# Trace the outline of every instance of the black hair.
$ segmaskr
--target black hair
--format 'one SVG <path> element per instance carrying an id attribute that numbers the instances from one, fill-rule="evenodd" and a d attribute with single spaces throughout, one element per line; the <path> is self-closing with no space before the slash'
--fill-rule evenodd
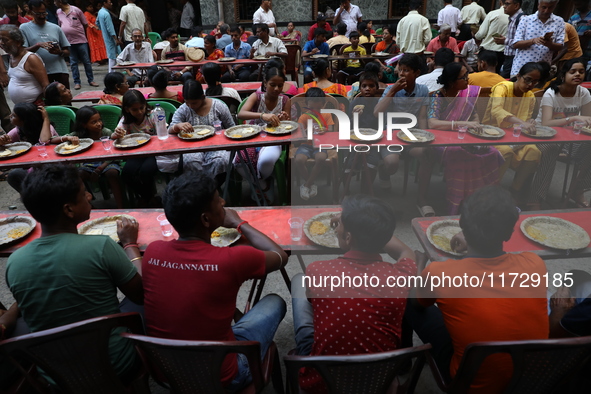
<path id="1" fill-rule="evenodd" d="M 393 210 L 389 205 L 382 200 L 364 195 L 357 194 L 348 196 L 342 201 L 342 207 L 341 220 L 345 230 L 350 233 L 355 243 L 355 247 L 363 252 L 380 253 L 393 236 L 396 226 L 396 222 Z"/>
<path id="2" fill-rule="evenodd" d="M 27 210 L 35 219 L 43 225 L 52 225 L 56 223 L 62 214 L 64 204 L 76 202 L 80 190 L 81 184 L 77 169 L 71 165 L 55 164 L 43 166 L 29 173 L 22 182 L 21 199 Z"/>
<path id="3" fill-rule="evenodd" d="M 326 93 L 320 88 L 314 87 L 308 89 L 305 94 L 305 97 L 310 98 L 321 98 L 326 97 Z"/>
<path id="4" fill-rule="evenodd" d="M 166 40 L 170 37 L 175 34 L 178 34 L 177 30 L 173 28 L 167 28 L 161 35 L 162 39 Z"/>
<path id="5" fill-rule="evenodd" d="M 206 35 L 208 36 L 204 37 L 204 41 L 206 41 L 213 44 L 215 48 L 216 44 L 216 37 L 211 35 Z"/>
<path id="6" fill-rule="evenodd" d="M 497 65 L 497 56 L 495 52 L 487 50 L 481 50 L 478 55 L 478 61 L 484 61 L 488 66 L 493 67 Z"/>
<path id="7" fill-rule="evenodd" d="M 366 64 L 363 69 L 364 72 L 371 72 L 377 74 L 379 74 L 381 71 L 381 67 L 379 63 L 377 62 L 371 61 Z"/>
<path id="8" fill-rule="evenodd" d="M 125 80 L 124 74 L 117 72 L 110 72 L 105 75 L 104 82 L 105 87 L 102 91 L 106 94 L 112 94 L 116 92 L 117 86 L 123 84 Z"/>
<path id="9" fill-rule="evenodd" d="M 14 0 L 6 0 L 2 2 L 2 7 L 3 5 L 4 10 L 13 9 L 19 10 L 18 9 L 18 3 Z"/>
<path id="10" fill-rule="evenodd" d="M 27 3 L 29 8 L 32 12 L 32 8 L 38 8 L 42 6 L 46 6 L 45 2 L 42 0 L 31 0 Z"/>
<path id="11" fill-rule="evenodd" d="M 359 38 L 359 33 L 356 31 L 352 31 L 349 35 L 349 39 L 354 38 Z"/>
<path id="12" fill-rule="evenodd" d="M 424 69 L 423 65 L 424 61 L 419 55 L 415 54 L 407 53 L 408 54 L 404 54 L 398 62 L 398 65 L 404 65 L 411 69 L 415 71 L 420 71 Z"/>
<path id="13" fill-rule="evenodd" d="M 142 104 L 146 106 L 146 116 L 148 116 L 148 112 L 152 108 L 148 106 L 147 101 L 142 93 L 138 90 L 130 89 L 123 95 L 122 100 L 122 106 L 123 124 L 130 124 L 141 121 L 143 119 L 136 119 L 128 110 L 128 108 L 137 103 Z"/>
<path id="14" fill-rule="evenodd" d="M 283 74 L 283 70 L 277 67 L 267 67 L 265 71 L 263 80 L 261 85 L 261 89 L 262 91 L 266 91 L 266 83 L 272 78 L 276 76 L 282 77 L 281 78 L 285 81 L 284 82 L 286 81 L 286 77 L 284 73 Z"/>
<path id="15" fill-rule="evenodd" d="M 347 26 L 345 23 L 341 22 L 339 22 L 336 26 L 336 30 L 338 35 L 345 35 L 347 31 Z"/>
<path id="16" fill-rule="evenodd" d="M 447 48 L 440 48 L 435 52 L 434 57 L 434 62 L 436 66 L 438 66 L 442 67 L 450 63 L 454 62 L 455 55 L 453 51 L 451 49 Z"/>
<path id="17" fill-rule="evenodd" d="M 379 79 L 378 74 L 371 72 L 364 72 L 360 75 L 359 82 L 360 87 L 362 83 L 362 82 L 366 80 L 374 82 L 377 88 L 379 88 Z"/>
<path id="18" fill-rule="evenodd" d="M 543 61 L 538 62 L 541 68 L 540 75 L 540 79 L 538 83 L 538 86 L 544 86 L 547 80 L 549 79 L 550 75 L 551 67 L 550 63 Z M 521 74 L 524 75 L 526 74 Z"/>
<path id="19" fill-rule="evenodd" d="M 218 82 L 221 82 L 221 70 L 219 65 L 215 63 L 206 63 L 201 67 L 202 74 L 208 86 L 205 92 L 206 96 L 222 96 L 223 88 L 222 84 L 218 84 Z"/>
<path id="20" fill-rule="evenodd" d="M 442 74 L 438 77 L 437 82 L 439 84 L 444 85 L 445 88 L 448 88 L 452 84 L 459 79 L 461 70 L 463 66 L 461 63 L 453 62 L 446 65 L 443 69 Z"/>
<path id="21" fill-rule="evenodd" d="M 412 10 L 419 10 L 422 5 L 422 0 L 411 0 L 409 4 L 409 9 Z"/>
<path id="22" fill-rule="evenodd" d="M 278 68 L 282 70 L 285 68 L 285 64 L 283 60 L 281 58 L 277 57 L 276 58 L 272 58 L 267 61 L 264 66 L 264 71 L 265 71 L 270 68 Z"/>
<path id="23" fill-rule="evenodd" d="M 240 27 L 237 25 L 232 25 L 229 30 L 230 33 L 237 32 L 240 34 L 241 34 Z"/>
<path id="24" fill-rule="evenodd" d="M 316 60 L 315 64 L 313 66 L 313 71 L 316 77 L 318 78 L 327 76 L 330 65 L 328 61 L 325 59 L 321 58 Z"/>
<path id="25" fill-rule="evenodd" d="M 261 31 L 267 31 L 265 32 L 269 33 L 269 29 L 268 25 L 264 24 L 260 24 L 256 25 L 257 27 L 257 29 L 261 28 Z"/>
<path id="26" fill-rule="evenodd" d="M 367 30 L 367 24 L 366 22 L 362 22 L 358 24 L 358 31 L 369 39 L 370 39 L 371 34 L 369 30 L 368 28 Z"/>
<path id="27" fill-rule="evenodd" d="M 45 97 L 44 101 L 46 106 L 52 106 L 63 105 L 60 93 L 58 89 L 60 82 L 54 81 L 48 85 L 45 89 Z"/>
<path id="28" fill-rule="evenodd" d="M 13 109 L 14 114 L 23 122 L 23 126 L 19 128 L 19 136 L 21 140 L 34 144 L 39 142 L 40 136 L 44 121 L 43 116 L 37 107 L 37 106 L 31 103 L 16 103 Z"/>
<path id="29" fill-rule="evenodd" d="M 513 0 L 513 3 L 519 4 L 521 8 L 522 3 L 522 0 Z"/>
<path id="30" fill-rule="evenodd" d="M 321 28 L 316 28 L 314 31 L 314 36 L 315 38 L 321 35 L 325 37 L 327 36 L 327 31 L 325 29 Z"/>
<path id="31" fill-rule="evenodd" d="M 197 25 L 199 26 L 194 26 L 191 30 L 191 36 L 194 37 L 201 37 L 201 34 L 203 30 L 202 26 L 201 26 Z"/>
<path id="32" fill-rule="evenodd" d="M 195 229 L 201 222 L 201 215 L 205 212 L 210 209 L 214 197 L 217 190 L 217 185 L 214 179 L 200 172 L 188 171 L 172 180 L 167 186 L 162 196 L 164 211 L 169 222 L 181 236 Z"/>
<path id="33" fill-rule="evenodd" d="M 460 226 L 468 245 L 480 252 L 486 253 L 495 251 L 502 247 L 502 243 L 510 239 L 519 216 L 515 203 L 510 193 L 497 185 L 490 185 L 479 189 L 463 201 L 460 210 Z"/>
<path id="34" fill-rule="evenodd" d="M 541 62 L 528 62 L 521 67 L 517 75 L 522 76 L 522 77 L 531 72 L 536 71 L 540 72 L 541 77 L 541 81 L 543 76 L 544 71 L 544 67 L 542 66 Z M 515 76 L 510 80 L 513 82 L 517 81 L 517 76 Z M 548 74 L 549 74 L 549 69 L 547 70 Z"/>
<path id="35" fill-rule="evenodd" d="M 87 123 L 89 122 L 92 116 L 99 113 L 96 108 L 89 106 L 83 106 L 76 111 L 76 120 L 74 124 L 74 130 L 80 138 L 88 138 L 88 132 L 86 128 Z"/>
<path id="36" fill-rule="evenodd" d="M 195 80 L 188 80 L 184 83 L 183 90 L 183 94 L 184 100 L 200 100 L 206 98 L 201 84 Z"/>
<path id="37" fill-rule="evenodd" d="M 566 73 L 576 64 L 579 63 L 583 64 L 584 69 L 586 65 L 585 59 L 581 58 L 574 58 L 566 61 L 563 65 L 561 69 L 559 70 L 555 80 L 551 83 L 550 87 L 557 93 L 559 93 L 559 88 L 564 82 Z"/>
<path id="38" fill-rule="evenodd" d="M 159 69 L 155 68 L 150 70 L 148 73 L 148 79 L 151 85 L 156 89 L 160 90 L 164 90 L 167 88 L 170 77 L 170 72 L 165 69 Z"/>
<path id="39" fill-rule="evenodd" d="M 227 34 L 229 29 L 229 25 L 224 23 L 224 24 L 221 25 L 219 30 L 220 30 L 221 35 L 222 34 Z"/>

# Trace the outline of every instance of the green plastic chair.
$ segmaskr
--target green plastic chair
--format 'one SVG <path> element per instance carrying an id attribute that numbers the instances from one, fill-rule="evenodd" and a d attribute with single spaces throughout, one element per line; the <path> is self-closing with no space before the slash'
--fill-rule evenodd
<path id="1" fill-rule="evenodd" d="M 150 38 L 152 49 L 153 49 L 155 45 L 156 44 L 162 41 L 162 39 L 159 33 L 155 32 L 149 32 L 148 35 L 149 40 Z"/>
<path id="2" fill-rule="evenodd" d="M 105 128 L 110 129 L 108 130 L 114 131 L 122 115 L 122 111 L 121 107 L 115 105 L 111 105 L 105 104 L 107 105 L 95 105 L 94 107 L 99 113 L 103 122 Z"/>
<path id="3" fill-rule="evenodd" d="M 146 100 L 149 102 L 158 102 L 158 103 L 162 102 L 166 102 L 171 104 L 178 108 L 182 105 L 182 103 L 176 100 L 167 98 L 150 98 Z"/>
<path id="4" fill-rule="evenodd" d="M 286 162 L 288 154 L 289 148 L 284 146 L 282 150 L 281 154 L 274 167 L 273 174 L 276 182 L 278 194 L 278 201 L 280 205 L 289 205 L 288 194 L 287 190 L 288 188 L 287 179 Z"/>
<path id="5" fill-rule="evenodd" d="M 154 107 L 158 104 L 159 104 L 161 108 L 165 111 L 166 115 L 166 119 L 167 123 L 170 123 L 172 119 L 173 114 L 175 113 L 177 108 L 172 104 L 168 102 L 164 101 L 156 100 L 151 101 L 150 99 L 149 104 Z"/>
<path id="6" fill-rule="evenodd" d="M 76 121 L 76 116 L 75 112 L 71 109 L 66 107 L 58 106 L 50 106 L 45 108 L 50 120 L 53 124 L 58 134 L 62 136 L 70 133 L 72 125 Z"/>
<path id="7" fill-rule="evenodd" d="M 239 106 L 238 105 L 237 112 L 236 110 L 237 116 L 240 112 L 240 111 L 246 102 L 248 98 L 248 97 L 244 99 L 243 99 Z M 244 120 L 242 120 L 238 118 L 237 120 L 237 124 L 240 125 L 245 123 Z"/>
<path id="8" fill-rule="evenodd" d="M 381 35 L 383 34 L 383 30 L 384 29 L 380 28 L 376 30 L 375 34 L 377 35 Z"/>

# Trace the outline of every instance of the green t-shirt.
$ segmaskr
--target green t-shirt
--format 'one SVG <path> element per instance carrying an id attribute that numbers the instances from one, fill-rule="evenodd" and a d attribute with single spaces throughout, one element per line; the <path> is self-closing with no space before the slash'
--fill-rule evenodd
<path id="1" fill-rule="evenodd" d="M 125 284 L 133 278 L 137 271 L 120 246 L 107 236 L 97 235 L 82 235 L 66 233 L 39 238 L 19 249 L 9 257 L 6 267 L 6 282 L 18 304 L 24 319 L 31 331 L 35 332 L 105 315 L 120 313 L 117 295 L 117 287 Z M 114 368 L 121 377 L 133 367 L 136 357 L 132 342 L 120 337 L 115 331 L 110 338 L 109 350 Z"/>

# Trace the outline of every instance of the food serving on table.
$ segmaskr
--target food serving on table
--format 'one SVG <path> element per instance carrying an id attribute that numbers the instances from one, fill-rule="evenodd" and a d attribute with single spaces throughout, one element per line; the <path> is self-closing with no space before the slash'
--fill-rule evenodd
<path id="1" fill-rule="evenodd" d="M 223 62 L 231 62 L 236 60 L 236 58 L 234 57 L 223 57 L 219 59 L 218 60 L 218 61 Z"/>
<path id="2" fill-rule="evenodd" d="M 587 232 L 579 226 L 569 221 L 560 218 L 548 216 L 533 216 L 525 219 L 520 225 L 520 229 L 526 237 L 536 242 L 554 249 L 569 250 L 574 250 L 586 248 L 590 242 L 590 238 Z"/>
<path id="3" fill-rule="evenodd" d="M 240 125 L 234 126 L 229 128 L 224 131 L 225 137 L 232 139 L 244 139 L 253 137 L 259 134 L 261 130 L 261 127 L 256 125 Z"/>
<path id="4" fill-rule="evenodd" d="M 185 140 L 200 140 L 211 136 L 215 134 L 215 129 L 213 126 L 205 125 L 198 125 L 193 127 L 193 132 L 187 132 L 183 131 L 178 134 L 179 138 Z"/>
<path id="5" fill-rule="evenodd" d="M 527 129 L 523 128 L 522 133 L 528 136 L 535 138 L 545 139 L 554 137 L 557 133 L 553 128 L 545 126 L 536 126 L 535 129 L 536 129 L 535 133 L 530 133 Z"/>
<path id="6" fill-rule="evenodd" d="M 463 256 L 463 253 L 459 253 L 454 251 L 451 245 L 451 239 L 457 234 L 462 231 L 459 225 L 459 220 L 442 220 L 431 223 L 427 229 L 426 234 L 429 241 L 435 248 L 449 254 L 456 256 Z"/>
<path id="7" fill-rule="evenodd" d="M 117 64 L 120 66 L 128 66 L 133 65 L 136 63 L 132 61 L 124 61 Z"/>
<path id="8" fill-rule="evenodd" d="M 414 128 L 409 130 L 418 140 L 411 140 L 409 136 L 402 131 L 402 130 L 397 133 L 397 137 L 402 140 L 406 142 L 413 143 L 425 143 L 433 141 L 435 139 L 435 135 L 432 133 L 422 129 Z"/>
<path id="9" fill-rule="evenodd" d="M 172 59 L 161 59 L 163 60 L 159 60 L 154 63 L 158 64 L 167 64 L 172 63 L 175 61 Z"/>
<path id="10" fill-rule="evenodd" d="M 114 141 L 114 145 L 116 148 L 123 149 L 132 149 L 144 145 L 150 141 L 150 135 L 145 133 L 132 133 L 125 136 Z"/>
<path id="11" fill-rule="evenodd" d="M 281 121 L 279 126 L 272 126 L 268 124 L 264 129 L 266 132 L 272 135 L 278 135 L 289 134 L 298 129 L 299 126 L 297 122 L 287 121 Z"/>
<path id="12" fill-rule="evenodd" d="M 591 136 L 591 127 L 587 126 L 588 127 L 583 127 L 582 126 L 581 131 L 586 134 L 590 134 Z"/>
<path id="13" fill-rule="evenodd" d="M 0 245 L 6 245 L 24 238 L 32 232 L 36 226 L 36 222 L 33 218 L 26 216 L 13 216 L 0 219 Z"/>
<path id="14" fill-rule="evenodd" d="M 241 236 L 237 229 L 233 228 L 218 227 L 211 235 L 211 245 L 218 247 L 224 247 L 229 246 L 238 240 Z"/>
<path id="15" fill-rule="evenodd" d="M 473 135 L 481 138 L 490 139 L 497 139 L 501 138 L 506 135 L 503 129 L 493 126 L 489 125 L 482 125 L 482 130 L 480 131 L 474 128 L 468 128 L 468 132 Z"/>
<path id="16" fill-rule="evenodd" d="M 12 143 L 0 146 L 0 159 L 7 159 L 18 156 L 25 153 L 31 149 L 32 145 L 28 142 L 16 142 Z"/>
<path id="17" fill-rule="evenodd" d="M 372 53 L 372 56 L 379 56 L 377 57 L 386 56 L 390 56 L 390 53 L 386 52 L 375 52 L 377 53 Z"/>
<path id="18" fill-rule="evenodd" d="M 314 54 L 309 57 L 317 59 L 322 58 L 326 58 L 329 56 L 325 54 Z"/>
<path id="19" fill-rule="evenodd" d="M 54 148 L 54 151 L 58 154 L 63 155 L 67 155 L 81 152 L 86 150 L 90 148 L 95 141 L 89 138 L 80 138 L 78 144 L 73 144 L 69 141 L 61 143 Z"/>
<path id="20" fill-rule="evenodd" d="M 117 232 L 117 221 L 125 217 L 133 221 L 136 219 L 129 215 L 122 214 L 120 215 L 116 215 L 103 217 L 86 222 L 81 225 L 78 230 L 78 234 L 89 235 L 106 235 L 112 238 L 115 242 L 119 242 L 119 238 Z"/>
<path id="21" fill-rule="evenodd" d="M 303 228 L 305 234 L 310 240 L 318 245 L 333 248 L 339 248 L 336 229 L 331 227 L 331 221 L 333 217 L 338 216 L 341 212 L 326 212 L 314 216 L 306 221 Z"/>

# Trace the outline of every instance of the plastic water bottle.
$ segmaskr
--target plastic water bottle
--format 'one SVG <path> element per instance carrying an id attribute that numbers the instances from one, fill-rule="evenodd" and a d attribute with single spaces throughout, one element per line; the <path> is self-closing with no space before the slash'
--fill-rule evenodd
<path id="1" fill-rule="evenodd" d="M 155 126 L 158 139 L 163 140 L 168 139 L 168 132 L 166 122 L 166 115 L 164 110 L 160 106 L 160 104 L 155 104 L 155 108 L 152 112 L 151 116 L 153 116 L 153 123 Z"/>

